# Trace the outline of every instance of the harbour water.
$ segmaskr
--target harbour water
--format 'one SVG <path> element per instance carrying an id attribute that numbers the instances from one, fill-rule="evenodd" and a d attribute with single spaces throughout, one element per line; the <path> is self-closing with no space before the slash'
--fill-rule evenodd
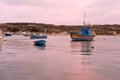
<path id="1" fill-rule="evenodd" d="M 81 42 L 72 42 L 70 36 L 49 36 L 46 40 L 46 46 L 34 46 L 33 40 L 31 40 L 27 37 L 20 35 L 12 35 L 14 36 L 6 37 L 6 41 L 2 42 L 0 42 L 0 80 L 119 80 L 120 78 L 120 36 L 96 36 L 93 42 L 86 42 L 85 41 Z"/>

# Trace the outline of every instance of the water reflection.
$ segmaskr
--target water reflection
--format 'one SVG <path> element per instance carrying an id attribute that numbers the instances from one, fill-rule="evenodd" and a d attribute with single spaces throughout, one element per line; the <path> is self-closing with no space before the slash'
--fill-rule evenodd
<path id="1" fill-rule="evenodd" d="M 89 41 L 83 41 L 81 42 L 71 42 L 72 53 L 73 52 L 82 52 L 82 55 L 92 55 L 89 53 L 92 53 L 93 48 L 94 50 L 93 42 Z"/>
<path id="2" fill-rule="evenodd" d="M 46 45 L 33 45 L 39 50 L 45 50 Z"/>
<path id="3" fill-rule="evenodd" d="M 93 43 L 94 42 L 88 41 L 84 41 L 80 42 L 71 42 L 71 46 L 72 50 L 71 48 L 73 54 L 75 54 L 80 55 L 81 59 L 80 57 L 80 63 L 84 65 L 87 65 L 85 64 L 89 65 L 90 63 L 90 56 L 91 58 L 90 54 L 91 56 L 94 48 Z"/>
<path id="4" fill-rule="evenodd" d="M 91 42 L 89 41 L 85 42 L 87 41 L 81 43 L 81 49 L 82 55 L 92 55 L 89 53 L 91 53 L 94 47 L 93 47 Z"/>

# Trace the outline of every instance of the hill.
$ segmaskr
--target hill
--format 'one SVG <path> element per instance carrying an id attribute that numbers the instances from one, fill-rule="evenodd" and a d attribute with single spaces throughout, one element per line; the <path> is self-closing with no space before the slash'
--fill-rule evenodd
<path id="1" fill-rule="evenodd" d="M 1 23 L 0 26 L 1 29 L 6 32 L 15 32 L 13 33 L 18 32 L 37 32 L 44 33 L 46 29 L 46 33 L 50 34 L 55 33 L 67 32 L 68 33 L 73 32 L 71 31 L 79 32 L 80 30 L 83 26 L 81 25 L 57 25 L 51 24 L 37 23 Z M 107 24 L 105 25 L 91 25 L 91 29 L 96 32 L 97 35 L 113 35 L 114 33 L 114 32 L 118 34 L 120 34 L 120 25 L 115 24 L 111 25 Z"/>

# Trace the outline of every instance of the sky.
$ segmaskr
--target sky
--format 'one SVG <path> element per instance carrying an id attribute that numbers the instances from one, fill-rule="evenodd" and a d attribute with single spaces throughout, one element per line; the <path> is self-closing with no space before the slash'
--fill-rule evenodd
<path id="1" fill-rule="evenodd" d="M 43 23 L 49 24 L 64 25 L 81 25 L 83 24 L 84 16 L 83 18 L 84 13 L 86 15 L 85 20 L 87 24 L 120 24 L 120 0 L 0 0 L 0 23 L 15 22 L 26 22 Z"/>

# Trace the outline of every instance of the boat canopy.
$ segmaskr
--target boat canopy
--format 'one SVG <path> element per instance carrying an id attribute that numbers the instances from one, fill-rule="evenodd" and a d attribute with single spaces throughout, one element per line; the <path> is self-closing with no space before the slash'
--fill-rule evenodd
<path id="1" fill-rule="evenodd" d="M 85 27 L 81 29 L 81 35 L 86 35 L 84 36 L 88 35 L 92 35 L 92 33 L 91 29 L 87 27 L 88 28 Z"/>

